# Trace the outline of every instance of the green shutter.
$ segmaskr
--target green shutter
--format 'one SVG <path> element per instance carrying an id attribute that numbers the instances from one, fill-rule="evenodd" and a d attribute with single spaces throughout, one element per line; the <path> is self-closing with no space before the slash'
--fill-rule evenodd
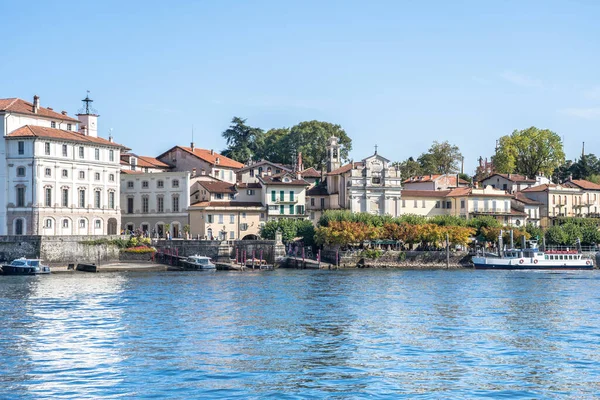
<path id="1" fill-rule="evenodd" d="M 284 205 L 280 205 L 280 214 L 284 214 Z"/>
<path id="2" fill-rule="evenodd" d="M 273 202 L 276 201 L 276 191 L 272 190 L 271 193 L 271 199 Z"/>
<path id="3" fill-rule="evenodd" d="M 290 201 L 294 201 L 294 191 L 290 191 Z"/>
<path id="4" fill-rule="evenodd" d="M 280 191 L 280 201 L 284 201 L 284 191 L 282 191 L 284 190 Z"/>
<path id="5" fill-rule="evenodd" d="M 293 215 L 294 213 L 294 205 L 289 205 L 289 211 L 290 215 Z"/>

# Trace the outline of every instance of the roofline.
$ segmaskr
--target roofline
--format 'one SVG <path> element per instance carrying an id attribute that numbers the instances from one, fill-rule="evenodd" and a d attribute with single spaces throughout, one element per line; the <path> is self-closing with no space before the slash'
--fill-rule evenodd
<path id="1" fill-rule="evenodd" d="M 35 136 L 5 136 L 4 139 L 10 140 L 14 140 L 18 139 L 20 140 L 24 139 L 43 140 L 52 140 L 60 142 L 82 143 L 90 145 L 113 147 L 122 148 L 122 149 L 131 150 L 131 149 L 124 145 L 113 143 L 106 141 L 109 143 L 103 143 L 85 142 L 72 139 L 58 138 L 47 137 L 34 135 Z M 60 129 L 54 128 L 50 128 L 58 130 L 75 134 L 80 134 L 75 131 L 67 131 Z M 107 139 L 99 138 L 105 140 Z"/>
<path id="2" fill-rule="evenodd" d="M 66 120 L 65 118 L 56 118 L 33 113 L 30 114 L 17 111 L 7 110 L 0 110 L 0 113 L 7 114 L 5 113 L 14 114 L 29 116 L 35 116 L 38 118 L 46 119 L 51 120 L 58 120 L 68 122 L 82 123 L 78 120 L 77 119 L 66 116 Z M 50 110 L 48 111 L 54 112 L 54 110 Z M 57 114 L 61 115 L 65 116 L 62 114 L 57 113 Z M 43 107 L 43 108 L 48 109 L 47 107 Z"/>

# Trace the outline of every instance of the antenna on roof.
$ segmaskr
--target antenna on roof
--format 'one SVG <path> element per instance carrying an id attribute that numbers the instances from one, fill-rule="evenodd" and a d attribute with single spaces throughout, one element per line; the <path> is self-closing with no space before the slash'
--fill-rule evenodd
<path id="1" fill-rule="evenodd" d="M 113 140 L 113 135 L 112 137 L 113 128 L 110 128 L 109 131 L 109 133 L 108 139 L 111 143 Z"/>
<path id="2" fill-rule="evenodd" d="M 194 127 L 192 123 L 192 139 L 190 149 L 191 147 L 192 152 L 193 152 L 195 148 L 194 141 Z"/>

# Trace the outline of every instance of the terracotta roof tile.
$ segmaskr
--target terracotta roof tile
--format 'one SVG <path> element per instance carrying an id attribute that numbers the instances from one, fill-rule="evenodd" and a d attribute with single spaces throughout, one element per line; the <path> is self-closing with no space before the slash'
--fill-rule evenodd
<path id="1" fill-rule="evenodd" d="M 241 189 L 258 189 L 262 188 L 261 184 L 257 182 L 254 182 L 250 183 L 237 183 L 237 187 Z"/>
<path id="2" fill-rule="evenodd" d="M 137 156 L 138 160 L 137 166 L 143 167 L 164 168 L 169 168 L 171 167 L 167 164 L 155 158 L 147 156 Z"/>
<path id="3" fill-rule="evenodd" d="M 199 185 L 203 186 L 206 190 L 212 193 L 235 193 L 236 191 L 235 185 L 227 182 L 219 181 L 198 181 Z"/>
<path id="4" fill-rule="evenodd" d="M 417 176 L 406 179 L 402 183 L 416 183 L 433 182 L 445 175 L 435 174 L 432 175 Z M 450 181 L 449 184 L 456 185 L 456 175 L 447 175 L 447 177 Z M 459 184 L 468 184 L 469 182 L 459 177 Z"/>
<path id="5" fill-rule="evenodd" d="M 525 204 L 532 205 L 542 205 L 543 203 L 530 199 L 527 197 L 521 192 L 516 192 L 514 195 L 516 201 L 518 201 Z"/>
<path id="6" fill-rule="evenodd" d="M 301 171 L 301 176 L 304 178 L 319 178 L 321 177 L 321 173 L 314 168 L 312 167 L 311 167 Z"/>
<path id="7" fill-rule="evenodd" d="M 17 98 L 9 98 L 5 99 L 0 99 L 0 112 L 5 111 L 48 118 L 77 123 L 81 122 L 80 121 L 65 114 L 59 113 L 44 107 L 39 107 L 37 113 L 34 113 L 33 108 L 33 104 L 24 100 Z"/>
<path id="8" fill-rule="evenodd" d="M 337 175 L 342 174 L 349 171 L 354 167 L 355 169 L 357 168 L 361 168 L 364 166 L 362 162 L 355 162 L 353 163 L 349 163 L 343 166 L 328 173 L 326 174 L 329 175 Z"/>
<path id="9" fill-rule="evenodd" d="M 558 185 L 552 184 L 541 184 L 543 185 L 533 186 L 522 190 L 522 192 L 541 192 L 546 191 L 550 188 L 553 188 L 557 186 Z"/>
<path id="10" fill-rule="evenodd" d="M 597 184 L 590 181 L 584 180 L 572 179 L 562 184 L 565 186 L 570 187 L 575 187 L 587 190 L 600 190 L 600 185 Z"/>
<path id="11" fill-rule="evenodd" d="M 45 127 L 29 125 L 26 125 L 13 131 L 5 137 L 10 138 L 16 138 L 35 137 L 52 139 L 75 142 L 87 144 L 94 144 L 128 149 L 124 146 L 99 137 L 95 137 L 87 136 L 77 132 L 57 129 Z"/>
<path id="12" fill-rule="evenodd" d="M 535 183 L 537 181 L 534 179 L 530 179 L 523 175 L 517 174 L 510 174 L 494 173 L 488 177 L 482 180 L 482 181 L 490 178 L 494 176 L 500 176 L 510 181 L 515 182 Z"/>
<path id="13" fill-rule="evenodd" d="M 205 149 L 194 148 L 193 152 L 190 147 L 177 146 L 185 151 L 209 163 L 223 167 L 234 168 L 238 169 L 243 167 L 243 164 L 213 151 Z M 219 163 L 217 165 L 217 158 L 219 159 Z"/>

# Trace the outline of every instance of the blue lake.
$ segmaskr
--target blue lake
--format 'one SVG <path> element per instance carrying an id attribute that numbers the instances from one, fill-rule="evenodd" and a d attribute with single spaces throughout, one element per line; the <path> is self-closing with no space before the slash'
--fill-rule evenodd
<path id="1" fill-rule="evenodd" d="M 0 277 L 0 398 L 52 399 L 113 398 L 376 398 L 591 398 L 600 396 L 600 273 L 596 271 L 569 272 L 352 270 L 330 271 L 280 270 L 270 272 L 130 273 L 58 275 L 35 277 Z"/>

